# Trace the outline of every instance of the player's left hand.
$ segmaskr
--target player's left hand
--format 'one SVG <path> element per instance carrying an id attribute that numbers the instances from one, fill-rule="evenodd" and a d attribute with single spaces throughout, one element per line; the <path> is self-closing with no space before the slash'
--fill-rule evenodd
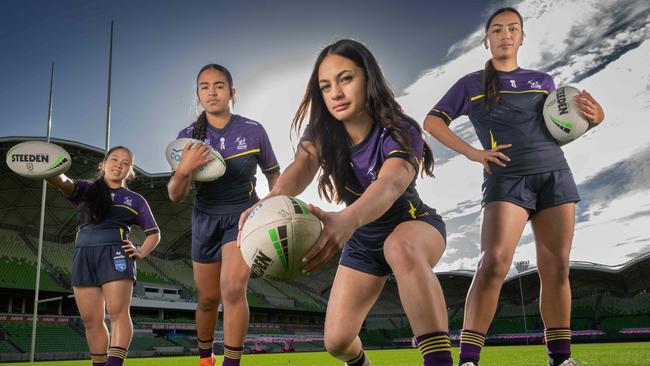
<path id="1" fill-rule="evenodd" d="M 124 244 L 122 245 L 122 249 L 129 254 L 129 258 L 137 259 L 141 259 L 145 256 L 140 252 L 138 248 L 136 248 L 134 244 L 129 240 L 123 240 Z"/>
<path id="2" fill-rule="evenodd" d="M 320 219 L 323 224 L 322 232 L 312 247 L 307 252 L 302 259 L 305 264 L 303 268 L 303 273 L 308 273 L 319 267 L 325 263 L 337 252 L 342 248 L 352 235 L 356 229 L 353 223 L 354 221 L 347 217 L 345 211 L 335 212 L 326 212 L 311 204 L 307 206 L 311 212 Z"/>
<path id="3" fill-rule="evenodd" d="M 588 119 L 592 127 L 596 126 L 601 123 L 604 119 L 604 112 L 600 104 L 594 99 L 592 95 L 585 90 L 582 90 L 575 98 L 576 103 L 581 112 L 584 117 Z"/>

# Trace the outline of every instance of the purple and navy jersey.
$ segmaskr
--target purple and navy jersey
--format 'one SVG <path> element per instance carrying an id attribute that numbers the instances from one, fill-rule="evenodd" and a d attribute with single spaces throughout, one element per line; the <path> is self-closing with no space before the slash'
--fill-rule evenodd
<path id="1" fill-rule="evenodd" d="M 131 225 L 136 224 L 144 231 L 146 236 L 160 232 L 147 202 L 141 195 L 125 188 L 109 189 L 113 204 L 103 222 L 92 224 L 81 217 L 75 241 L 75 247 L 85 247 L 122 244 L 122 240 L 128 239 Z M 84 200 L 92 183 L 84 180 L 73 180 L 75 187 L 73 194 L 68 199 L 74 203 L 78 208 Z"/>
<path id="2" fill-rule="evenodd" d="M 391 136 L 388 130 L 375 122 L 368 135 L 361 143 L 351 146 L 351 171 L 345 185 L 345 192 L 340 192 L 340 196 L 348 206 L 354 203 L 377 178 L 380 170 L 386 160 L 393 158 L 400 158 L 408 161 L 408 154 L 404 147 Z M 360 229 L 370 229 L 374 227 L 387 225 L 396 222 L 401 222 L 430 214 L 430 210 L 421 200 L 416 190 L 416 178 L 415 176 L 405 191 L 381 217 L 373 222 L 366 225 Z M 416 127 L 404 121 L 400 125 L 409 132 L 410 140 L 410 149 L 419 162 L 424 158 L 424 141 L 421 134 Z M 301 139 L 308 140 L 314 140 L 308 125 Z M 417 173 L 420 167 L 415 167 Z"/>
<path id="3" fill-rule="evenodd" d="M 255 173 L 258 165 L 264 174 L 269 174 L 279 172 L 280 168 L 272 148 L 267 133 L 261 124 L 238 115 L 233 114 L 231 120 L 222 130 L 208 124 L 204 141 L 223 156 L 226 164 L 225 174 L 216 181 L 202 183 L 196 195 L 195 207 L 204 212 L 214 214 L 239 214 L 256 202 L 258 198 L 255 191 L 256 181 Z M 180 131 L 177 138 L 192 137 L 194 123 L 188 127 Z"/>
<path id="4" fill-rule="evenodd" d="M 550 134 L 545 126 L 542 113 L 543 104 L 548 94 L 555 89 L 552 77 L 545 73 L 519 68 L 510 72 L 498 72 L 500 97 L 500 101 L 489 108 L 484 103 L 485 93 L 483 79 L 483 70 L 471 73 L 458 80 L 428 114 L 442 118 L 448 125 L 455 119 L 464 115 L 468 116 L 484 149 L 489 150 L 501 144 L 513 144 L 510 148 L 500 150 L 511 159 L 506 168 L 491 164 L 494 174 L 521 175 L 534 174 L 568 168 L 568 164 L 560 147 Z"/>

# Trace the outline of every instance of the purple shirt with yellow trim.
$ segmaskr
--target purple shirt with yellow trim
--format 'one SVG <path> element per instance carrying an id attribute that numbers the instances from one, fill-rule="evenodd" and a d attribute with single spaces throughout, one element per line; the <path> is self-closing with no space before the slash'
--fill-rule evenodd
<path id="1" fill-rule="evenodd" d="M 346 190 L 340 194 L 347 206 L 353 204 L 377 178 L 380 170 L 386 160 L 393 158 L 399 158 L 408 160 L 408 155 L 403 146 L 393 138 L 387 129 L 375 123 L 366 137 L 361 143 L 351 146 L 351 171 L 345 185 Z M 379 227 L 390 227 L 390 224 L 416 218 L 423 215 L 428 215 L 431 209 L 422 202 L 416 190 L 416 178 L 415 176 L 405 191 L 380 218 L 369 224 L 365 225 L 362 229 L 373 229 Z M 410 138 L 410 148 L 418 161 L 424 158 L 424 140 L 416 127 L 404 121 L 399 124 L 408 131 Z M 303 135 L 302 139 L 312 141 L 311 129 L 307 126 Z M 417 173 L 420 167 L 415 167 Z"/>
<path id="2" fill-rule="evenodd" d="M 561 148 L 546 129 L 542 114 L 543 104 L 548 94 L 556 88 L 551 76 L 542 72 L 518 68 L 510 72 L 498 72 L 500 96 L 500 100 L 489 109 L 485 104 L 485 95 L 482 70 L 471 73 L 458 80 L 428 114 L 442 118 L 448 125 L 455 119 L 463 115 L 468 116 L 484 149 L 489 150 L 501 144 L 512 144 L 511 148 L 500 150 L 512 160 L 506 163 L 506 169 L 490 162 L 494 174 L 521 175 L 533 174 L 569 168 Z"/>
<path id="3" fill-rule="evenodd" d="M 147 202 L 141 195 L 125 188 L 109 189 L 113 203 L 106 217 L 102 222 L 93 224 L 81 217 L 75 242 L 75 247 L 85 247 L 121 244 L 123 240 L 128 239 L 131 225 L 136 224 L 142 229 L 147 236 L 160 232 Z M 78 208 L 84 200 L 92 183 L 84 180 L 73 180 L 75 187 L 74 194 L 67 198 L 74 203 Z"/>
<path id="4" fill-rule="evenodd" d="M 210 214 L 239 214 L 259 200 L 255 191 L 256 181 L 255 173 L 258 165 L 265 174 L 277 173 L 280 169 L 267 134 L 261 123 L 233 114 L 227 125 L 221 129 L 216 128 L 208 124 L 204 141 L 221 154 L 226 163 L 226 170 L 224 175 L 215 181 L 202 183 L 196 195 L 195 208 Z M 191 137 L 195 125 L 193 124 L 179 132 L 177 138 Z"/>

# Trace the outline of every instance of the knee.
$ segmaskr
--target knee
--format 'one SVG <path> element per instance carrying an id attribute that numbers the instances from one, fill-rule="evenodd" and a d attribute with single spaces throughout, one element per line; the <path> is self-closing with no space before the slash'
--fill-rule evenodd
<path id="1" fill-rule="evenodd" d="M 129 313 L 128 308 L 124 309 L 119 308 L 121 309 L 108 309 L 107 311 L 109 318 L 111 322 L 112 323 L 124 320 L 127 319 L 130 323 L 130 317 Z"/>
<path id="2" fill-rule="evenodd" d="M 355 338 L 355 336 L 347 336 L 343 334 L 338 334 L 326 333 L 324 339 L 324 344 L 327 352 L 332 356 L 336 358 L 339 358 L 345 355 L 348 349 L 349 349 Z"/>
<path id="3" fill-rule="evenodd" d="M 418 268 L 417 263 L 421 261 L 424 265 L 424 256 L 416 250 L 408 240 L 401 238 L 388 238 L 384 244 L 384 254 L 386 261 L 394 272 L 398 272 L 409 271 Z"/>
<path id="4" fill-rule="evenodd" d="M 235 275 L 231 276 L 227 275 L 222 275 L 221 280 L 221 295 L 224 303 L 232 303 L 241 301 L 246 299 L 246 294 L 247 282 L 248 278 L 240 275 Z"/>
<path id="5" fill-rule="evenodd" d="M 213 311 L 217 309 L 221 300 L 219 295 L 216 291 L 213 293 L 208 293 L 200 292 L 198 297 L 197 306 L 201 311 Z"/>
<path id="6" fill-rule="evenodd" d="M 500 282 L 504 280 L 510 268 L 512 260 L 512 256 L 507 254 L 495 252 L 485 252 L 479 260 L 477 271 L 477 278 L 487 281 L 498 281 Z"/>
<path id="7" fill-rule="evenodd" d="M 569 274 L 569 263 L 568 259 L 564 260 L 561 258 L 557 258 L 551 261 L 546 261 L 538 263 L 538 270 L 541 282 L 544 283 L 552 282 L 553 283 L 559 283 L 568 282 Z"/>
<path id="8" fill-rule="evenodd" d="M 95 316 L 81 316 L 84 326 L 86 330 L 92 332 L 92 331 L 100 329 L 104 327 L 104 319 L 103 317 Z"/>

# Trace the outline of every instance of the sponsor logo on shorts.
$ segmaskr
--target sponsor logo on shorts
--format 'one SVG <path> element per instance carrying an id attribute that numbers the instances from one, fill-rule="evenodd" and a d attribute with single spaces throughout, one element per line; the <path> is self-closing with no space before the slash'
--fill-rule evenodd
<path id="1" fill-rule="evenodd" d="M 251 270 L 254 277 L 261 277 L 272 263 L 273 261 L 272 259 L 260 250 L 257 250 L 254 255 L 253 263 L 251 266 Z"/>
<path id="2" fill-rule="evenodd" d="M 121 252 L 116 252 L 116 254 L 113 258 L 114 264 L 115 269 L 120 272 L 124 272 L 126 270 L 127 266 L 126 259 L 124 255 L 123 256 Z"/>

